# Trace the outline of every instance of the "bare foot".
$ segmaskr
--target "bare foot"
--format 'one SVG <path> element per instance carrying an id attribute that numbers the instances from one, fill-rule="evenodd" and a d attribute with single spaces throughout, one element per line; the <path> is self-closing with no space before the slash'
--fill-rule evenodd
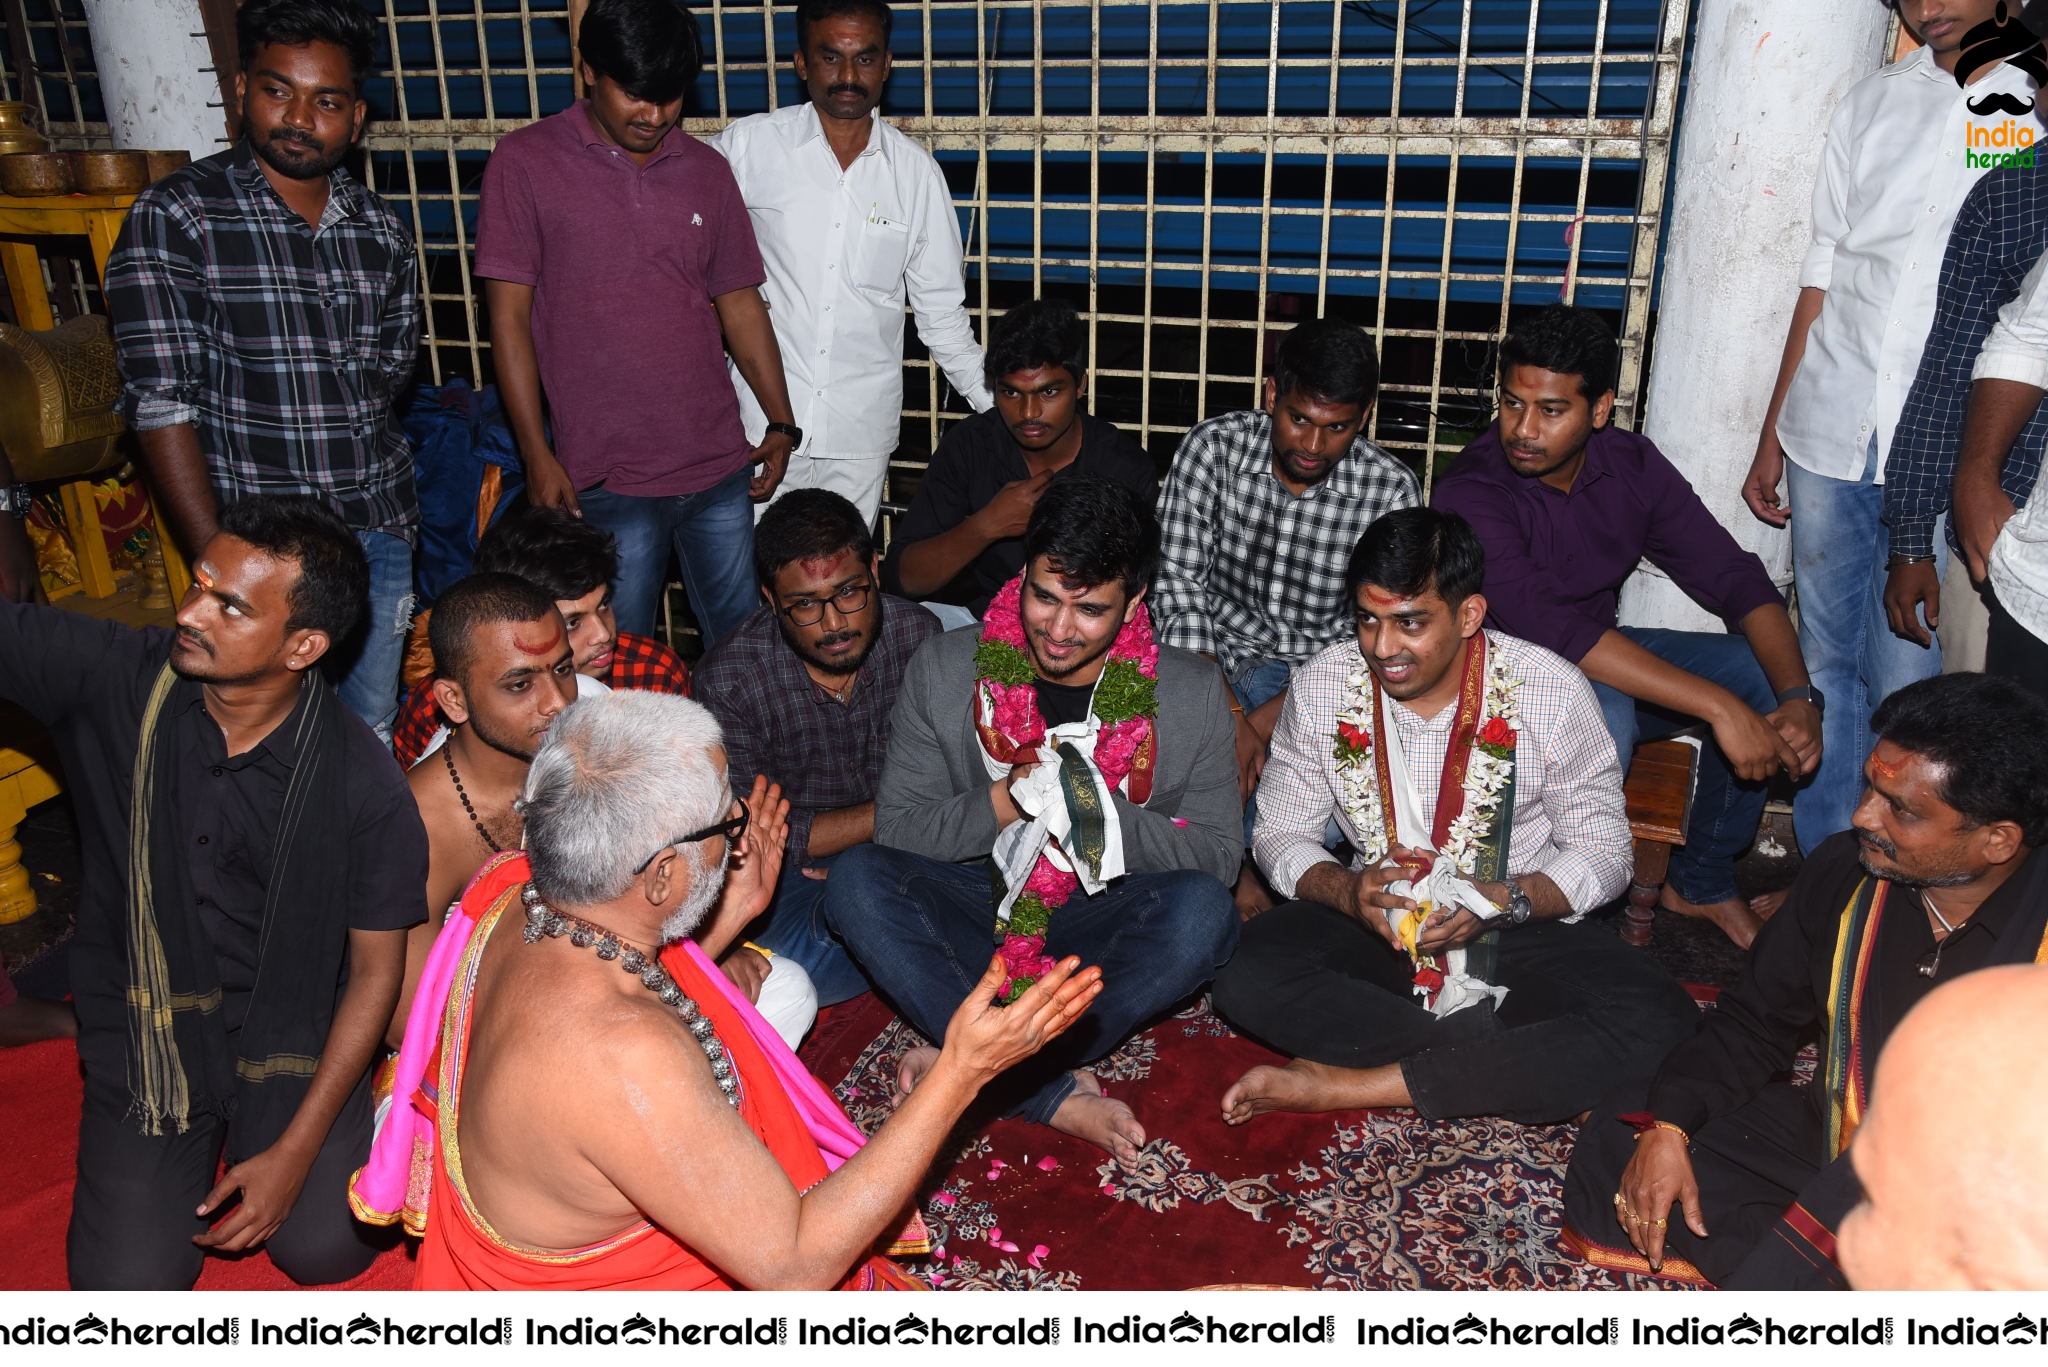
<path id="1" fill-rule="evenodd" d="M 1227 1090 L 1222 1099 L 1222 1117 L 1226 1124 L 1240 1125 L 1257 1115 L 1275 1111 L 1313 1113 L 1412 1104 L 1398 1065 L 1369 1069 L 1346 1069 L 1298 1059 L 1281 1068 L 1263 1065 L 1250 1069 Z"/>
<path id="2" fill-rule="evenodd" d="M 1076 1082 L 1075 1089 L 1061 1105 L 1050 1122 L 1052 1128 L 1095 1145 L 1110 1153 L 1120 1164 L 1129 1167 L 1137 1162 L 1140 1150 L 1146 1142 L 1146 1133 L 1127 1104 L 1104 1096 L 1100 1082 L 1090 1071 L 1076 1070 L 1073 1075 Z"/>
<path id="3" fill-rule="evenodd" d="M 1240 875 L 1233 889 L 1234 903 L 1242 921 L 1248 921 L 1277 905 L 1277 899 L 1248 858 L 1242 865 Z"/>
<path id="4" fill-rule="evenodd" d="M 929 1046 L 920 1046 L 907 1051 L 899 1061 L 896 1078 L 897 1088 L 895 1099 L 898 1103 L 910 1095 L 921 1080 L 939 1058 L 939 1048 Z"/>
<path id="5" fill-rule="evenodd" d="M 1782 906 L 1789 894 L 1789 888 L 1765 893 L 1750 898 L 1748 902 L 1749 909 L 1761 921 L 1768 921 Z"/>
<path id="6" fill-rule="evenodd" d="M 76 1017 L 69 1002 L 20 997 L 0 1012 L 0 1048 L 20 1046 L 58 1038 L 75 1038 L 77 1033 Z"/>
<path id="7" fill-rule="evenodd" d="M 1738 897 L 1707 904 L 1693 903 L 1680 896 L 1668 883 L 1661 892 L 1660 908 L 1686 916 L 1710 920 L 1720 927 L 1737 948 L 1747 950 L 1761 927 L 1761 920 L 1748 903 Z"/>

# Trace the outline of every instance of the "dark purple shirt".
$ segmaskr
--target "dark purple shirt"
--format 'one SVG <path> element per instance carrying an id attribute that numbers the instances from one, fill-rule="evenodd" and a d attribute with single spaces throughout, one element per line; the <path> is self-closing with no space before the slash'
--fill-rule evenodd
<path id="1" fill-rule="evenodd" d="M 1732 631 L 1752 609 L 1782 600 L 1759 560 L 1718 523 L 1682 474 L 1643 436 L 1609 426 L 1594 433 L 1574 487 L 1567 494 L 1509 467 L 1494 426 L 1465 449 L 1435 484 L 1432 505 L 1465 517 L 1485 549 L 1489 625 L 1540 645 L 1576 663 L 1617 623 L 1618 589 L 1642 559 L 1658 567 L 1701 607 L 1720 616 Z"/>
<path id="2" fill-rule="evenodd" d="M 730 166 L 714 149 L 673 129 L 644 167 L 603 137 L 579 103 L 501 139 L 486 166 L 477 234 L 477 275 L 535 287 L 531 327 L 557 455 L 579 490 L 602 482 L 615 493 L 638 496 L 685 494 L 707 489 L 746 465 L 750 451 L 726 368 L 722 332 L 713 297 L 763 283 L 766 272 Z"/>

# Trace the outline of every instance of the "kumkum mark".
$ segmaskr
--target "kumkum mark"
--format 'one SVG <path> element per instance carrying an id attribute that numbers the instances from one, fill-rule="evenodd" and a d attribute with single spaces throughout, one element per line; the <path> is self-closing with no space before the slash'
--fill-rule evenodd
<path id="1" fill-rule="evenodd" d="M 558 625 L 553 632 L 545 641 L 531 644 L 515 634 L 513 641 L 516 648 L 527 655 L 542 655 L 550 653 L 555 649 L 562 639 L 562 628 Z"/>

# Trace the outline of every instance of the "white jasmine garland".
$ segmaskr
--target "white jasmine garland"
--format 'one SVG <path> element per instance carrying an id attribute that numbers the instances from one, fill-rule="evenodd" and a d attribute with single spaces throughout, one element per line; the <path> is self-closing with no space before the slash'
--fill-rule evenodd
<path id="1" fill-rule="evenodd" d="M 1337 756 L 1337 802 L 1357 837 L 1358 851 L 1367 868 L 1382 864 L 1391 846 L 1373 755 L 1377 740 L 1372 674 L 1361 656 L 1359 665 L 1347 676 L 1344 696 L 1336 715 L 1332 752 Z M 1474 741 L 1463 786 L 1464 801 L 1461 813 L 1452 821 L 1441 854 L 1450 856 L 1462 872 L 1469 876 L 1479 849 L 1493 831 L 1501 798 L 1513 774 L 1514 758 L 1494 755 Z M 1515 700 L 1522 681 L 1508 672 L 1504 653 L 1489 643 L 1479 731 L 1496 718 L 1518 734 L 1521 728 Z M 1347 726 L 1372 738 L 1366 747 L 1357 747 L 1343 733 Z M 1409 832 L 1409 842 L 1427 842 L 1428 832 Z"/>

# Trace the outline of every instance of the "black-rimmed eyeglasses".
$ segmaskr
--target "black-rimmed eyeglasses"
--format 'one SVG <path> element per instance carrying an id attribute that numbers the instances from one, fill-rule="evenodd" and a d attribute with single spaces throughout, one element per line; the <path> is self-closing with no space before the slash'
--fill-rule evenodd
<path id="1" fill-rule="evenodd" d="M 744 835 L 751 816 L 744 800 L 735 798 L 733 803 L 738 809 L 737 815 L 715 824 L 676 838 L 660 846 L 632 871 L 636 875 L 644 872 L 654 860 L 670 849 L 689 845 L 716 836 L 722 836 L 731 844 L 736 844 Z"/>
<path id="2" fill-rule="evenodd" d="M 863 609 L 874 586 L 871 580 L 847 584 L 827 599 L 800 598 L 779 609 L 793 625 L 802 626 L 814 625 L 821 621 L 828 603 L 843 616 L 849 616 Z"/>

